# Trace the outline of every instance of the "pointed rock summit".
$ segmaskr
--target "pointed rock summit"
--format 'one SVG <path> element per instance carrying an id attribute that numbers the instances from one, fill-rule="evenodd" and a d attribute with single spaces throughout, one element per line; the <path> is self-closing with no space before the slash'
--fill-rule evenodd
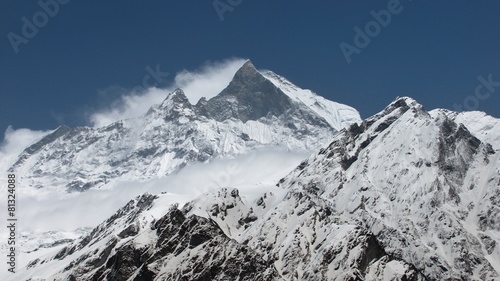
<path id="1" fill-rule="evenodd" d="M 236 73 L 233 80 L 237 81 L 246 80 L 251 80 L 256 78 L 257 77 L 261 76 L 253 64 L 250 60 L 247 60 L 243 65 Z"/>
<path id="2" fill-rule="evenodd" d="M 251 120 L 257 120 L 260 118 L 268 116 L 279 116 L 292 107 L 292 100 L 270 81 L 260 74 L 249 59 L 236 73 L 228 86 L 217 96 L 211 99 L 204 105 L 205 110 L 199 108 L 199 112 L 206 112 L 207 116 L 215 119 L 218 121 L 223 121 L 232 118 L 238 119 L 244 122 Z"/>
<path id="3" fill-rule="evenodd" d="M 157 105 L 153 105 L 146 114 L 147 116 L 160 117 L 167 121 L 179 121 L 179 118 L 183 117 L 192 116 L 194 115 L 193 106 L 185 94 L 183 90 L 179 88 L 168 94 L 161 104 Z"/>
<path id="4" fill-rule="evenodd" d="M 178 171 L 189 163 L 196 162 L 205 162 L 211 159 L 237 155 L 266 147 L 279 147 L 292 150 L 312 150 L 329 141 L 337 131 L 361 119 L 354 108 L 335 103 L 292 85 L 297 92 L 291 92 L 258 71 L 250 61 L 246 61 L 236 73 L 230 83 L 216 96 L 210 99 L 200 99 L 195 105 L 191 104 L 182 89 L 177 89 L 167 95 L 162 103 L 151 106 L 148 112 L 144 115 L 119 121 L 102 128 L 89 128 L 83 127 L 72 129 L 63 127 L 32 146 L 15 162 L 6 165 L 18 172 L 20 177 L 30 179 L 30 187 L 41 188 L 48 186 L 63 190 L 82 191 L 110 184 L 115 180 L 128 179 L 140 180 L 161 177 Z"/>
<path id="5" fill-rule="evenodd" d="M 171 93 L 166 97 L 161 106 L 163 108 L 172 108 L 177 107 L 190 108 L 193 106 L 192 105 L 182 89 L 177 89 Z"/>

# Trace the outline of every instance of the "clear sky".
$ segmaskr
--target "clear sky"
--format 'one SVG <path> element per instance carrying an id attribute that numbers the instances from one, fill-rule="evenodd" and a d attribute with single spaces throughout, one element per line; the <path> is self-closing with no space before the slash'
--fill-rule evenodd
<path id="1" fill-rule="evenodd" d="M 39 130 L 53 129 L 62 124 L 73 126 L 88 124 L 88 112 L 106 106 L 129 89 L 143 85 L 143 79 L 149 74 L 145 67 L 156 68 L 169 75 L 162 78 L 162 86 L 171 83 L 177 73 L 185 69 L 192 71 L 209 61 L 220 61 L 230 58 L 249 58 L 259 68 L 272 70 L 304 88 L 308 88 L 329 99 L 353 106 L 365 117 L 377 113 L 397 96 L 411 96 L 428 108 L 477 109 L 500 118 L 500 1 L 361 1 L 225 0 L 127 1 L 68 0 L 14 1 L 0 0 L 0 135 L 9 126 Z"/>

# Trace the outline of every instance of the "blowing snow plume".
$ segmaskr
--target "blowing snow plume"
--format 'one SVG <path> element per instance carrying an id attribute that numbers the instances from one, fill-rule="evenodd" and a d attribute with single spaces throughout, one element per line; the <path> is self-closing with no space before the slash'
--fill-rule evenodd
<path id="1" fill-rule="evenodd" d="M 151 106 L 162 102 L 168 94 L 178 88 L 183 89 L 190 102 L 194 105 L 202 96 L 208 99 L 215 96 L 223 90 L 229 83 L 238 69 L 243 65 L 246 60 L 239 58 L 232 58 L 220 61 L 207 62 L 196 70 L 191 71 L 187 70 L 183 70 L 177 73 L 172 84 L 165 88 L 160 89 L 155 87 L 149 88 L 144 91 L 132 91 L 124 94 L 117 99 L 108 107 L 104 109 L 89 113 L 89 122 L 95 128 L 105 126 L 117 121 L 139 116 L 144 114 Z"/>

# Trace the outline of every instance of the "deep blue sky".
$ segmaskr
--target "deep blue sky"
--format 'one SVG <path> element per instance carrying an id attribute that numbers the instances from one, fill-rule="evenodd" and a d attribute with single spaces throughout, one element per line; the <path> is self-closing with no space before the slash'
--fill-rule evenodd
<path id="1" fill-rule="evenodd" d="M 33 15 L 42 10 L 36 1 L 14 1 L 0 0 L 0 133 L 11 124 L 14 128 L 53 129 L 62 122 L 72 126 L 85 124 L 80 112 L 90 107 L 102 106 L 103 100 L 97 97 L 99 90 L 118 85 L 127 88 L 138 86 L 145 74 L 145 66 L 161 65 L 161 71 L 174 73 L 183 69 L 194 69 L 208 60 L 220 60 L 231 57 L 250 58 L 258 68 L 270 69 L 304 88 L 308 88 L 330 99 L 354 106 L 365 118 L 381 110 L 398 95 L 414 97 L 428 109 L 439 107 L 453 109 L 453 104 L 462 104 L 466 98 L 472 95 L 479 84 L 477 77 L 492 75 L 492 81 L 500 81 L 500 1 L 417 1 L 401 0 L 402 12 L 392 15 L 391 22 L 358 53 L 352 55 L 350 65 L 346 60 L 339 46 L 342 41 L 354 45 L 355 25 L 363 29 L 373 18 L 369 11 L 387 9 L 388 1 L 256 1 L 244 0 L 220 20 L 212 1 L 181 0 L 171 1 L 122 1 L 73 0 L 61 6 L 57 14 L 48 21 L 28 43 L 19 45 L 19 52 L 15 54 L 7 35 L 10 31 L 22 36 L 23 16 L 33 22 Z M 500 118 L 500 87 L 495 86 L 489 98 L 480 100 L 477 109 Z"/>

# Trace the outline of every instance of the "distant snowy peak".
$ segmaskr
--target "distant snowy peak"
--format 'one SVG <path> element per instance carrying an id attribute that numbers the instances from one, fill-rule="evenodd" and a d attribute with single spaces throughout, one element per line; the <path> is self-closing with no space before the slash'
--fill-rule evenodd
<path id="1" fill-rule="evenodd" d="M 307 89 L 302 89 L 289 81 L 285 78 L 271 71 L 263 71 L 262 75 L 271 82 L 293 100 L 301 103 L 305 105 L 317 114 L 326 120 L 330 126 L 339 130 L 353 123 L 358 122 L 361 120 L 359 113 L 357 110 L 349 106 L 328 100 Z"/>
<path id="2" fill-rule="evenodd" d="M 172 115 L 178 112 L 182 111 L 186 109 L 192 109 L 192 106 L 188 99 L 183 90 L 177 88 L 174 92 L 170 93 L 162 103 L 160 106 L 161 109 L 165 110 L 167 115 Z"/>
<path id="3" fill-rule="evenodd" d="M 30 156 L 36 154 L 46 146 L 52 143 L 62 136 L 72 130 L 63 124 L 53 131 L 49 133 L 40 140 L 27 148 L 21 153 L 18 159 L 9 169 L 9 171 L 13 171 L 15 167 L 22 165 Z"/>
<path id="4" fill-rule="evenodd" d="M 279 118 L 288 118 L 292 115 L 299 116 L 307 121 L 311 121 L 319 125 L 333 128 L 335 130 L 340 130 L 348 125 L 361 120 L 359 113 L 353 108 L 345 105 L 330 101 L 308 90 L 301 89 L 282 77 L 269 71 L 260 74 L 249 59 L 235 74 L 229 85 L 218 95 L 208 100 L 203 98 L 195 105 L 191 104 L 181 89 L 176 90 L 167 96 L 164 102 L 155 108 L 163 111 L 165 118 L 172 120 L 181 116 L 191 116 L 204 117 L 221 122 L 229 119 L 240 120 L 244 123 L 250 120 L 268 119 L 273 116 Z"/>
<path id="5" fill-rule="evenodd" d="M 36 188 L 49 187 L 74 191 L 83 191 L 90 188 L 101 187 L 117 180 L 141 180 L 164 176 L 180 170 L 189 163 L 198 162 L 206 162 L 216 158 L 231 157 L 258 149 L 274 147 L 291 150 L 310 151 L 330 141 L 337 131 L 351 123 L 360 121 L 359 116 L 355 110 L 326 100 L 306 91 L 304 95 L 309 95 L 314 98 L 307 104 L 287 94 L 271 81 L 258 72 L 251 62 L 247 61 L 235 74 L 228 86 L 218 95 L 210 99 L 200 99 L 196 105 L 191 104 L 181 88 L 168 94 L 161 104 L 152 105 L 145 115 L 119 121 L 101 128 L 78 127 L 73 129 L 63 126 L 58 129 L 24 151 L 11 170 L 16 170 L 21 178 L 29 180 L 27 185 Z"/>
<path id="6" fill-rule="evenodd" d="M 301 89 L 282 77 L 269 71 L 262 73 L 258 71 L 249 59 L 235 74 L 228 86 L 218 95 L 210 99 L 201 98 L 197 104 L 192 105 L 182 90 L 178 89 L 168 95 L 166 99 L 161 104 L 153 106 L 148 113 L 156 112 L 161 114 L 166 120 L 175 120 L 181 117 L 187 117 L 191 120 L 207 118 L 222 122 L 229 119 L 239 120 L 245 123 L 251 120 L 268 119 L 273 117 L 282 119 L 286 118 L 291 119 L 291 115 L 302 118 L 306 122 L 313 122 L 317 125 L 331 128 L 337 131 L 353 123 L 361 120 L 359 113 L 353 108 L 345 105 L 330 101 L 308 90 Z"/>

